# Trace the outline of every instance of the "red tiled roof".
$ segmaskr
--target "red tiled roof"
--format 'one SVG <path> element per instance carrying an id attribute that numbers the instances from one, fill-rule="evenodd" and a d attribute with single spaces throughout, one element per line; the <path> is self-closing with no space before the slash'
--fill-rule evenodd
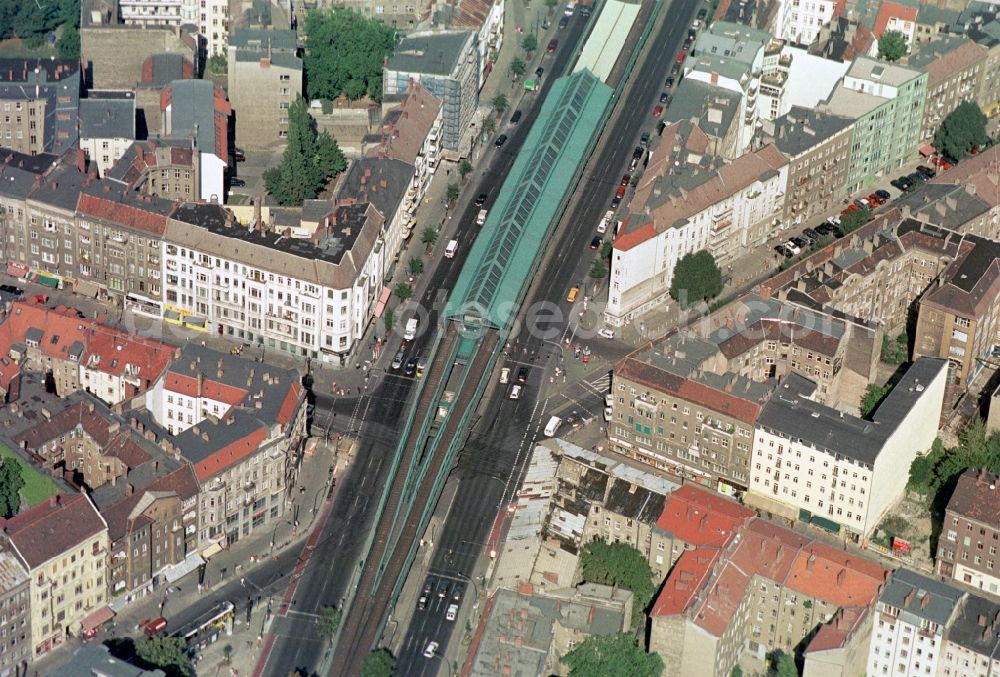
<path id="1" fill-rule="evenodd" d="M 674 491 L 669 495 L 656 525 L 686 543 L 698 546 L 725 547 L 739 528 L 743 526 L 756 512 L 719 495 L 687 484 Z"/>
<path id="2" fill-rule="evenodd" d="M 241 460 L 256 451 L 260 444 L 267 438 L 267 430 L 262 426 L 250 432 L 242 438 L 212 454 L 195 465 L 195 471 L 199 481 L 204 481 Z"/>
<path id="3" fill-rule="evenodd" d="M 917 8 L 903 5 L 889 1 L 884 1 L 880 7 L 872 32 L 876 38 L 880 38 L 885 30 L 888 23 L 893 17 L 904 21 L 916 22 L 917 14 Z"/>
<path id="4" fill-rule="evenodd" d="M 89 216 L 125 226 L 146 231 L 158 235 L 163 235 L 168 217 L 162 214 L 141 209 L 133 206 L 110 200 L 106 200 L 93 195 L 81 193 L 77 206 L 78 211 Z"/>
<path id="5" fill-rule="evenodd" d="M 175 347 L 155 340 L 133 335 L 117 329 L 103 325 L 94 324 L 88 342 L 83 362 L 90 369 L 92 356 L 98 356 L 97 369 L 103 372 L 115 375 L 123 375 L 129 364 L 139 368 L 137 376 L 148 384 L 156 380 L 167 367 L 175 354 Z"/>
<path id="6" fill-rule="evenodd" d="M 672 568 L 650 612 L 653 618 L 679 614 L 685 612 L 692 604 L 698 591 L 701 589 L 714 567 L 721 554 L 721 549 L 700 547 L 692 550 L 683 552 Z"/>
<path id="7" fill-rule="evenodd" d="M 231 406 L 239 404 L 248 394 L 247 390 L 219 382 L 206 377 L 203 381 L 200 394 L 198 390 L 198 379 L 171 371 L 167 374 L 164 385 L 167 390 L 185 395 L 193 398 L 200 397 L 227 403 Z"/>
<path id="8" fill-rule="evenodd" d="M 799 551 L 786 581 L 786 586 L 812 598 L 824 600 L 840 607 L 867 606 L 876 598 L 888 575 L 888 571 L 873 561 L 848 554 L 848 553 L 815 540 L 811 545 Z"/>
<path id="9" fill-rule="evenodd" d="M 29 569 L 33 569 L 52 559 L 60 556 L 84 541 L 107 529 L 106 525 L 87 495 L 62 493 L 35 507 L 8 520 L 0 519 L 0 525 Z"/>
<path id="10" fill-rule="evenodd" d="M 829 623 L 823 624 L 805 650 L 806 653 L 810 653 L 834 649 L 843 648 L 851 636 L 863 623 L 870 609 L 866 608 L 841 608 L 835 613 L 833 618 Z"/>
<path id="11" fill-rule="evenodd" d="M 277 422 L 283 426 L 289 423 L 297 408 L 299 396 L 301 391 L 301 385 L 297 382 L 293 381 L 287 392 L 277 415 Z"/>

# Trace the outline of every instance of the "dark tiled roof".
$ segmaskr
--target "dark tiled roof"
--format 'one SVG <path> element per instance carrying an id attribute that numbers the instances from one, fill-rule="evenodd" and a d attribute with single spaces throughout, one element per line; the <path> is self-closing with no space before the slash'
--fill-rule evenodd
<path id="1" fill-rule="evenodd" d="M 80 136 L 87 138 L 122 138 L 135 139 L 135 121 L 136 111 L 135 94 L 131 91 L 100 92 L 96 90 L 87 98 L 80 101 L 79 115 L 80 119 Z"/>
<path id="2" fill-rule="evenodd" d="M 946 627 L 964 593 L 957 589 L 904 568 L 896 570 L 880 595 L 878 601 L 901 610 L 900 618 L 914 624 L 920 624 L 907 619 L 906 615 L 938 624 L 942 628 Z"/>
<path id="3" fill-rule="evenodd" d="M 986 524 L 1000 529 L 1000 490 L 998 486 L 1000 478 L 990 473 L 985 468 L 981 470 L 968 469 L 960 477 L 946 509 L 954 513 Z"/>
<path id="4" fill-rule="evenodd" d="M 103 519 L 85 494 L 71 494 L 63 493 L 55 495 L 48 501 L 8 520 L 0 520 L 0 524 L 28 568 L 33 569 L 58 556 L 86 540 L 107 529 Z"/>

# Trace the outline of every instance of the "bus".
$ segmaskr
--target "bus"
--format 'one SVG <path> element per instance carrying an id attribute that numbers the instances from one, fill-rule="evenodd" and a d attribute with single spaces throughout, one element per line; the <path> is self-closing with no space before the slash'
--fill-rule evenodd
<path id="1" fill-rule="evenodd" d="M 228 601 L 220 601 L 209 610 L 174 633 L 173 636 L 183 638 L 187 643 L 189 652 L 194 653 L 200 652 L 209 645 L 217 641 L 227 629 L 231 629 L 235 614 L 235 605 Z"/>

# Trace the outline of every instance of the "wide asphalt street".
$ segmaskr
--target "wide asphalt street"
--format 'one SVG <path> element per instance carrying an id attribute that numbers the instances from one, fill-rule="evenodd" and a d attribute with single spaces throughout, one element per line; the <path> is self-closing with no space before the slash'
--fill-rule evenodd
<path id="1" fill-rule="evenodd" d="M 447 517 L 436 536 L 430 574 L 464 584 L 463 612 L 472 604 L 482 580 L 470 581 L 477 560 L 488 550 L 490 533 L 499 512 L 504 511 L 519 486 L 530 452 L 545 423 L 546 412 L 561 403 L 538 398 L 550 374 L 561 358 L 563 338 L 570 335 L 566 318 L 573 312 L 565 298 L 570 287 L 585 280 L 590 267 L 589 243 L 631 159 L 632 151 L 644 129 L 654 135 L 657 121 L 650 115 L 658 100 L 667 73 L 687 33 L 689 23 L 700 3 L 696 0 L 674 0 L 659 30 L 651 37 L 646 52 L 624 93 L 618 116 L 613 119 L 577 190 L 577 198 L 553 239 L 552 252 L 541 269 L 541 276 L 525 307 L 544 300 L 563 309 L 564 317 L 537 324 L 542 331 L 523 332 L 512 340 L 510 356 L 501 366 L 509 366 L 513 375 L 523 365 L 530 369 L 525 396 L 511 401 L 508 387 L 497 386 L 481 410 L 487 413 L 476 423 L 451 479 L 459 484 Z M 399 675 L 435 675 L 443 670 L 442 658 L 455 629 L 464 624 L 445 620 L 446 605 L 436 598 L 426 611 L 411 610 L 413 614 L 395 666 Z M 424 659 L 423 652 L 430 640 L 439 643 L 436 659 Z M 609 347 L 612 360 L 628 352 L 620 346 Z M 450 664 L 442 674 L 452 673 Z"/>

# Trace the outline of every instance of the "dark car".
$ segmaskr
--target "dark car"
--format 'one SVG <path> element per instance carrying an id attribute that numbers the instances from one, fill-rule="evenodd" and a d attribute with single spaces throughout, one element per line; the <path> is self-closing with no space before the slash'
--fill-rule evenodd
<path id="1" fill-rule="evenodd" d="M 674 63 L 671 69 L 671 75 L 675 75 L 675 76 L 680 72 L 681 64 L 679 63 Z"/>
<path id="2" fill-rule="evenodd" d="M 603 239 L 599 236 L 595 236 L 590 243 L 590 249 L 599 249 L 603 242 Z"/>
<path id="3" fill-rule="evenodd" d="M 500 147 L 505 143 L 508 137 L 504 134 L 500 134 L 495 141 L 495 146 L 499 148 Z"/>
<path id="4" fill-rule="evenodd" d="M 670 76 L 666 78 L 665 83 L 665 87 L 669 88 L 673 87 L 675 80 L 674 76 Z"/>
<path id="5" fill-rule="evenodd" d="M 783 244 L 780 244 L 774 247 L 774 249 L 778 254 L 790 259 L 793 255 L 791 251 Z"/>
<path id="6" fill-rule="evenodd" d="M 465 587 L 463 583 L 457 583 L 454 588 L 452 595 L 452 600 L 455 602 L 460 602 L 464 593 Z"/>
<path id="7" fill-rule="evenodd" d="M 14 296 L 22 296 L 24 293 L 23 289 L 12 285 L 6 284 L 2 284 L 0 287 L 0 291 Z"/>
<path id="8" fill-rule="evenodd" d="M 246 160 L 245 152 L 239 148 L 233 148 L 233 159 L 237 162 L 242 162 Z"/>
<path id="9" fill-rule="evenodd" d="M 568 25 L 569 21 L 569 17 L 564 16 L 562 17 L 561 17 L 558 23 L 558 28 L 561 29 L 565 28 Z"/>
<path id="10" fill-rule="evenodd" d="M 641 159 L 643 154 L 643 150 L 642 147 L 636 147 L 633 152 L 633 159 Z"/>
<path id="11" fill-rule="evenodd" d="M 442 579 L 438 586 L 437 592 L 438 598 L 444 598 L 448 597 L 450 590 L 451 586 L 451 582 L 446 579 Z"/>
<path id="12" fill-rule="evenodd" d="M 246 181 L 240 178 L 234 177 L 230 179 L 230 185 L 233 187 L 246 187 Z"/>
<path id="13" fill-rule="evenodd" d="M 582 5 L 579 10 L 579 14 L 584 17 L 589 17 L 592 12 L 590 6 L 586 5 Z"/>
<path id="14" fill-rule="evenodd" d="M 806 228 L 802 233 L 810 238 L 814 241 L 818 240 L 820 238 L 820 234 L 815 230 L 810 228 Z"/>
<path id="15" fill-rule="evenodd" d="M 620 187 L 627 187 L 632 179 L 632 175 L 627 173 L 623 175 L 620 183 Z"/>
<path id="16" fill-rule="evenodd" d="M 916 170 L 928 178 L 934 178 L 936 175 L 936 170 L 930 167 L 923 165 L 921 165 L 916 168 Z"/>
<path id="17" fill-rule="evenodd" d="M 666 92 L 661 92 L 659 99 L 660 104 L 665 104 L 668 102 L 669 98 L 669 94 Z"/>
<path id="18" fill-rule="evenodd" d="M 699 20 L 703 20 L 706 18 L 707 14 L 707 9 L 703 8 L 698 11 L 696 18 Z"/>
<path id="19" fill-rule="evenodd" d="M 516 110 L 513 114 L 510 119 L 510 124 L 517 124 L 522 116 L 522 111 Z"/>
<path id="20" fill-rule="evenodd" d="M 404 367 L 403 373 L 407 376 L 412 376 L 415 374 L 418 360 L 414 357 L 409 359 L 406 363 Z"/>
<path id="21" fill-rule="evenodd" d="M 806 247 L 809 243 L 804 239 L 797 236 L 790 238 L 790 241 L 800 248 Z"/>
<path id="22" fill-rule="evenodd" d="M 879 189 L 881 190 L 874 191 L 876 195 L 884 201 L 890 200 L 891 195 L 888 191 Z"/>
<path id="23" fill-rule="evenodd" d="M 650 139 L 650 132 L 643 132 L 640 139 L 640 145 L 643 147 L 647 147 Z"/>
<path id="24" fill-rule="evenodd" d="M 487 193 L 483 192 L 478 195 L 475 201 L 475 205 L 478 207 L 482 207 L 485 203 L 487 199 Z"/>
<path id="25" fill-rule="evenodd" d="M 926 182 L 928 178 L 918 172 L 914 172 L 906 176 L 914 185 Z"/>
<path id="26" fill-rule="evenodd" d="M 895 180 L 890 181 L 890 185 L 898 190 L 904 192 L 907 190 L 907 186 L 902 182 L 898 179 L 893 179 Z"/>
<path id="27" fill-rule="evenodd" d="M 547 48 L 547 52 L 551 54 L 555 52 L 558 46 L 558 39 L 553 38 L 548 44 Z"/>
<path id="28" fill-rule="evenodd" d="M 438 581 L 437 577 L 433 576 L 428 576 L 425 581 L 423 589 L 423 593 L 427 595 L 431 594 L 436 586 Z"/>
<path id="29" fill-rule="evenodd" d="M 518 382 L 524 384 L 527 380 L 529 371 L 527 367 L 522 367 L 518 370 L 516 378 Z"/>
<path id="30" fill-rule="evenodd" d="M 543 76 L 544 72 L 544 68 L 542 67 L 538 67 L 535 71 L 535 75 L 537 78 L 541 78 Z"/>

